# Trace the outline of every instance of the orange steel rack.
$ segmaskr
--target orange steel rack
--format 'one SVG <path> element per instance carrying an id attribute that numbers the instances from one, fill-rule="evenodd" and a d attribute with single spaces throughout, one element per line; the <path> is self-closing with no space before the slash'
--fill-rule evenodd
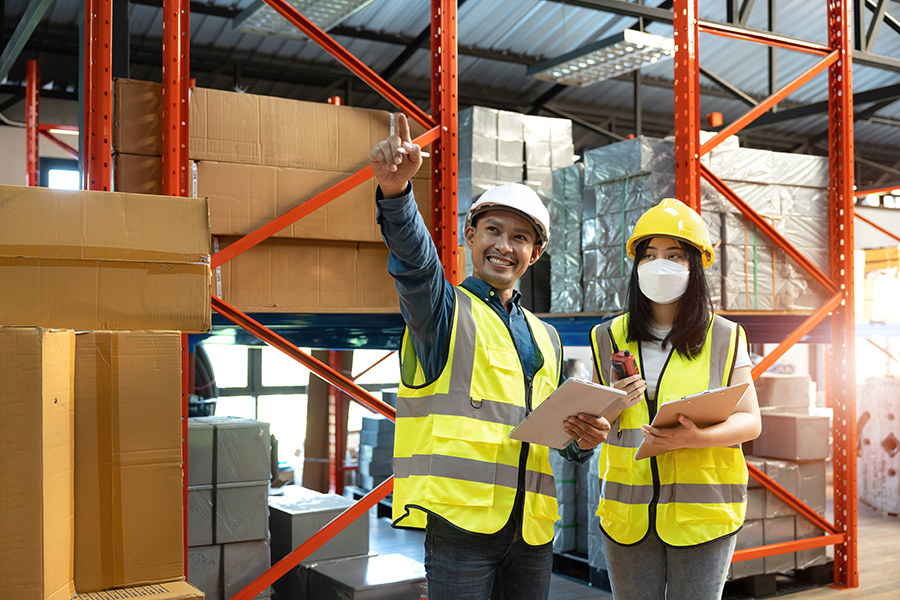
<path id="1" fill-rule="evenodd" d="M 856 434 L 853 290 L 853 116 L 851 70 L 853 13 L 851 0 L 828 0 L 828 45 L 824 46 L 760 32 L 749 32 L 740 28 L 700 21 L 698 14 L 698 0 L 674 0 L 675 86 L 676 194 L 699 212 L 701 177 L 738 207 L 745 217 L 756 225 L 830 293 L 831 297 L 752 370 L 755 379 L 817 324 L 827 317 L 831 318 L 832 340 L 826 392 L 834 412 L 834 505 L 835 523 L 831 524 L 752 465 L 748 465 L 752 476 L 826 532 L 824 536 L 736 551 L 734 562 L 833 544 L 835 553 L 834 587 L 846 588 L 858 587 L 857 550 Z M 700 163 L 700 157 L 740 130 L 825 69 L 828 69 L 830 169 L 830 241 L 833 248 L 830 273 L 823 273 L 761 218 L 706 166 Z M 723 129 L 702 146 L 699 141 L 700 117 L 698 36 L 700 32 L 814 54 L 822 57 L 815 65 Z"/>
<path id="2" fill-rule="evenodd" d="M 827 67 L 829 80 L 831 211 L 830 237 L 834 250 L 829 274 L 822 273 L 761 220 L 757 225 L 833 295 L 752 372 L 755 378 L 820 321 L 832 317 L 832 340 L 827 391 L 834 413 L 835 524 L 830 524 L 765 475 L 750 467 L 753 477 L 827 532 L 821 537 L 737 551 L 734 561 L 835 544 L 835 587 L 858 587 L 856 523 L 856 426 L 854 372 L 853 263 L 853 139 L 850 28 L 853 20 L 851 0 L 828 0 L 829 45 L 825 46 L 698 20 L 696 0 L 674 0 L 673 11 L 677 49 L 675 68 L 676 193 L 699 211 L 699 178 L 705 178 L 755 222 L 759 217 L 700 161 L 700 157 Z M 456 1 L 432 0 L 432 116 L 425 113 L 283 0 L 265 0 L 268 4 L 394 104 L 428 130 L 415 141 L 421 145 L 432 144 L 433 162 L 432 183 L 433 237 L 449 282 L 458 283 L 456 229 L 457 119 Z M 699 142 L 699 79 L 698 34 L 702 32 L 821 55 L 816 65 L 701 146 Z M 84 189 L 109 190 L 111 178 L 111 0 L 85 0 Z M 164 109 L 163 184 L 166 194 L 187 195 L 188 143 L 187 101 L 189 90 L 189 6 L 186 0 L 164 0 Z M 213 295 L 212 306 L 219 313 L 296 360 L 364 406 L 393 419 L 396 411 L 346 378 Z M 235 596 L 236 600 L 249 600 L 312 553 L 321 544 L 392 491 L 392 479 L 388 479 Z M 215 268 L 373 176 L 367 167 L 217 253 L 211 259 L 211 268 Z M 185 458 L 187 438 L 186 426 L 190 365 L 186 339 L 183 344 L 183 426 Z"/>
<path id="3" fill-rule="evenodd" d="M 62 130 L 78 131 L 78 127 L 65 125 L 40 124 L 39 113 L 40 73 L 38 60 L 28 60 L 26 66 L 26 186 L 40 186 L 39 165 L 39 137 L 42 135 L 70 154 L 73 158 L 78 159 L 79 152 L 56 136 L 54 132 Z"/>

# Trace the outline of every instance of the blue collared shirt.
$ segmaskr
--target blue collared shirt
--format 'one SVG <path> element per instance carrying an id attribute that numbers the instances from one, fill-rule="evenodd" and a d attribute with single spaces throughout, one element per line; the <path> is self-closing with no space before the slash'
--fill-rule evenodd
<path id="1" fill-rule="evenodd" d="M 411 339 L 426 380 L 431 381 L 438 377 L 444 366 L 449 352 L 454 298 L 453 286 L 446 280 L 436 248 L 419 212 L 410 185 L 405 195 L 395 198 L 384 198 L 379 186 L 376 193 L 377 217 L 384 241 L 390 251 L 387 269 L 395 280 L 400 299 L 401 313 L 408 327 Z M 519 355 L 524 374 L 531 379 L 543 365 L 543 358 L 537 347 L 520 304 L 521 294 L 516 290 L 505 308 L 498 292 L 485 282 L 475 277 L 467 277 L 462 286 L 486 302 L 508 326 Z M 581 451 L 574 443 L 560 453 L 569 460 L 586 461 L 594 451 Z"/>

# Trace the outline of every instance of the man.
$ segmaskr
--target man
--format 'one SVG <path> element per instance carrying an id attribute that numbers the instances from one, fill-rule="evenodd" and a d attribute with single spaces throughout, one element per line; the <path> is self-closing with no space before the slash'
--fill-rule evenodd
<path id="1" fill-rule="evenodd" d="M 472 252 L 473 274 L 456 289 L 446 281 L 435 247 L 416 207 L 409 182 L 422 163 L 420 148 L 412 143 L 407 118 L 400 114 L 397 133 L 374 147 L 369 160 L 380 187 L 376 194 L 379 224 L 390 253 L 388 270 L 395 279 L 407 328 L 402 345 L 395 445 L 393 513 L 394 527 L 425 528 L 425 560 L 429 600 L 481 600 L 501 598 L 545 600 L 548 596 L 552 556 L 553 523 L 558 519 L 555 489 L 546 448 L 508 439 L 508 432 L 556 388 L 561 378 L 562 351 L 557 332 L 522 308 L 514 284 L 540 256 L 549 239 L 547 211 L 534 191 L 521 184 L 510 184 L 487 191 L 468 211 L 464 238 Z M 570 417 L 564 427 L 575 441 L 562 454 L 569 460 L 585 461 L 611 428 L 605 419 L 583 414 Z"/>

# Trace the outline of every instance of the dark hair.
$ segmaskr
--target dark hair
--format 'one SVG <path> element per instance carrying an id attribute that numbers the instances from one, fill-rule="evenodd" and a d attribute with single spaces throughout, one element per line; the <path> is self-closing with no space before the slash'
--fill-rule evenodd
<path id="1" fill-rule="evenodd" d="M 705 341 L 712 314 L 712 303 L 704 270 L 701 251 L 691 244 L 676 240 L 684 251 L 690 271 L 689 281 L 685 293 L 679 301 L 671 331 L 662 342 L 664 346 L 668 344 L 685 357 L 693 358 L 699 354 Z M 630 342 L 643 342 L 660 341 L 651 331 L 652 314 L 651 301 L 641 292 L 638 282 L 638 268 L 640 260 L 652 238 L 645 238 L 636 244 L 634 262 L 628 287 L 626 308 L 629 315 L 626 339 Z"/>

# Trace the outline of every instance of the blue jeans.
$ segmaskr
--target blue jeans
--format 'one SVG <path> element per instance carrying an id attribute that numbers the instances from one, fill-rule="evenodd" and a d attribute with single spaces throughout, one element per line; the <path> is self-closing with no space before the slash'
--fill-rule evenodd
<path id="1" fill-rule="evenodd" d="M 522 540 L 516 517 L 511 519 L 501 531 L 490 535 L 470 533 L 459 529 L 441 518 L 429 515 L 426 527 L 425 546 L 425 564 L 429 600 L 538 600 L 546 600 L 549 595 L 552 560 L 552 543 L 530 547 Z"/>
<path id="2" fill-rule="evenodd" d="M 652 528 L 644 540 L 632 546 L 622 546 L 613 542 L 603 535 L 603 546 L 606 557 L 614 600 L 720 600 L 736 541 L 736 534 L 709 543 L 686 547 L 670 547 L 662 543 Z"/>

